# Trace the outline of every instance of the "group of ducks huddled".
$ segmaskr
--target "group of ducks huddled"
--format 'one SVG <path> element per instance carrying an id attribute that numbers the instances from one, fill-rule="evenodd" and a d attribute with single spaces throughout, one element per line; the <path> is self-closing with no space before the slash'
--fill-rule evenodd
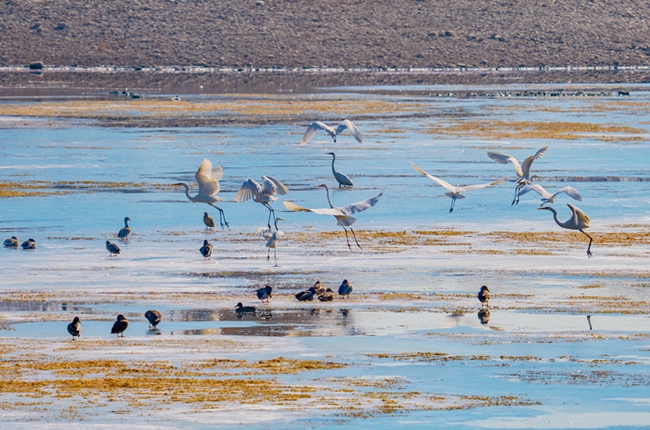
<path id="1" fill-rule="evenodd" d="M 124 333 L 129 325 L 129 320 L 120 313 L 112 327 L 111 334 L 115 334 L 119 337 L 124 337 Z M 155 330 L 157 326 L 162 320 L 162 314 L 156 310 L 148 310 L 144 315 L 149 322 L 149 326 L 150 330 Z M 72 322 L 68 324 L 67 329 L 68 333 L 71 335 L 73 340 L 77 337 L 81 337 L 82 328 L 80 318 L 76 315 Z"/>
<path id="2" fill-rule="evenodd" d="M 315 284 L 308 289 L 295 294 L 295 298 L 299 301 L 313 301 L 316 297 L 319 301 L 324 302 L 333 301 L 335 297 L 335 292 L 330 288 L 326 288 L 324 284 L 318 279 Z M 266 286 L 256 290 L 256 294 L 259 299 L 268 303 L 272 297 L 273 288 L 267 284 Z M 353 284 L 345 278 L 338 289 L 338 294 L 343 297 L 349 297 L 353 290 Z M 238 316 L 246 314 L 255 314 L 257 310 L 257 306 L 244 306 L 240 301 L 235 308 Z"/>
<path id="3" fill-rule="evenodd" d="M 11 237 L 6 239 L 3 243 L 4 247 L 11 248 L 19 248 L 19 241 L 15 235 Z M 35 240 L 33 238 L 29 238 L 29 239 L 20 244 L 20 248 L 28 250 L 31 249 L 36 249 L 37 247 Z"/>

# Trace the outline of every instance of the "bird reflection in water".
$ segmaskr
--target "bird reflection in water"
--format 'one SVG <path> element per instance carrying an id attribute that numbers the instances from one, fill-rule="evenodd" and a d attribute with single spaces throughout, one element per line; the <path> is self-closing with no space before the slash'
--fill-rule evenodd
<path id="1" fill-rule="evenodd" d="M 481 324 L 488 324 L 489 322 L 490 316 L 490 312 L 488 309 L 484 308 L 480 310 L 479 310 L 477 315 L 479 320 Z"/>

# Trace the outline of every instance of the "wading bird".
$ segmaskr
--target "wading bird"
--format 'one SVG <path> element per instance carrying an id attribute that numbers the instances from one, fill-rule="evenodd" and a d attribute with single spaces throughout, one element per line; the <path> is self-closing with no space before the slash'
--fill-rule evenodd
<path id="1" fill-rule="evenodd" d="M 186 183 L 176 183 L 172 185 L 185 187 L 185 193 L 188 199 L 193 202 L 199 202 L 208 204 L 218 210 L 220 215 L 220 223 L 222 228 L 225 226 L 229 227 L 223 210 L 214 204 L 216 201 L 223 201 L 223 199 L 215 195 L 220 191 L 219 181 L 223 176 L 224 172 L 222 166 L 220 165 L 213 169 L 211 161 L 205 158 L 194 175 L 198 184 L 198 193 L 194 196 L 190 196 L 190 186 Z"/>
<path id="2" fill-rule="evenodd" d="M 131 229 L 128 224 L 128 222 L 132 220 L 128 217 L 124 217 L 124 222 L 125 226 L 119 231 L 117 235 L 119 239 L 126 239 L 131 233 Z"/>
<path id="3" fill-rule="evenodd" d="M 347 129 L 351 134 L 359 143 L 363 143 L 363 137 L 354 123 L 349 120 L 345 119 L 338 125 L 336 129 L 327 125 L 320 121 L 316 121 L 311 124 L 306 131 L 301 141 L 300 145 L 306 145 L 318 130 L 323 130 L 329 134 L 334 139 L 332 140 L 336 143 L 337 136 Z"/>
<path id="4" fill-rule="evenodd" d="M 206 226 L 207 229 L 216 227 L 213 219 L 208 213 L 209 212 L 204 212 L 203 221 Z"/>
<path id="5" fill-rule="evenodd" d="M 480 290 L 478 294 L 478 300 L 482 303 L 482 307 L 487 306 L 489 306 L 490 292 L 487 286 L 483 285 Z"/>
<path id="6" fill-rule="evenodd" d="M 552 212 L 556 223 L 559 226 L 566 229 L 578 230 L 590 239 L 586 254 L 591 258 L 592 254 L 590 250 L 593 240 L 594 239 L 583 230 L 590 227 L 590 219 L 582 210 L 568 203 L 567 204 L 572 213 L 571 217 L 567 221 L 563 222 L 559 222 L 557 211 L 551 207 L 545 206 L 537 208 L 539 210 L 548 210 Z"/>
<path id="7" fill-rule="evenodd" d="M 536 153 L 526 158 L 523 162 L 521 166 L 515 158 L 507 154 L 496 152 L 488 152 L 487 155 L 493 160 L 501 164 L 508 164 L 510 161 L 514 166 L 517 177 L 514 181 L 518 184 L 515 189 L 515 193 L 512 205 L 518 204 L 519 200 L 518 192 L 522 187 L 531 183 L 532 181 L 532 175 L 530 175 L 530 171 L 533 161 L 542 157 L 548 148 L 548 146 L 545 146 L 537 151 Z"/>
<path id="8" fill-rule="evenodd" d="M 332 163 L 332 171 L 335 178 L 339 184 L 339 189 L 343 186 L 349 186 L 349 187 L 353 186 L 353 182 L 351 180 L 348 176 L 340 172 L 336 171 L 334 166 L 335 160 L 336 157 L 334 152 L 329 152 L 325 154 L 331 155 L 333 156 Z"/>
<path id="9" fill-rule="evenodd" d="M 350 297 L 349 296 L 353 290 L 353 284 L 346 279 L 345 279 L 339 287 L 338 292 L 339 295 L 343 296 L 347 296 L 348 299 Z"/>
<path id="10" fill-rule="evenodd" d="M 36 249 L 37 247 L 35 240 L 33 238 L 29 238 L 28 240 L 23 242 L 21 245 L 22 249 L 26 249 L 27 250 L 32 249 Z"/>
<path id="11" fill-rule="evenodd" d="M 149 310 L 144 313 L 145 318 L 149 321 L 149 329 L 156 329 L 158 324 L 162 321 L 162 315 L 159 311 L 155 310 Z"/>
<path id="12" fill-rule="evenodd" d="M 117 244 L 114 244 L 107 240 L 105 245 L 110 254 L 110 256 L 114 256 L 120 254 L 121 252 L 121 250 Z"/>
<path id="13" fill-rule="evenodd" d="M 349 228 L 358 247 L 361 248 L 351 227 L 355 222 L 357 218 L 351 217 L 352 214 L 361 212 L 375 205 L 383 194 L 383 191 L 376 195 L 365 200 L 342 207 L 334 207 L 331 201 L 329 189 L 326 184 L 321 184 L 317 186 L 326 189 L 328 202 L 331 208 L 316 209 L 312 209 L 300 206 L 290 202 L 283 202 L 285 207 L 290 211 L 299 212 L 311 212 L 323 215 L 331 215 L 335 217 L 338 225 L 344 228 L 347 244 L 351 251 L 347 230 Z"/>
<path id="14" fill-rule="evenodd" d="M 204 245 L 200 248 L 200 252 L 204 258 L 204 260 L 206 259 L 210 260 L 211 254 L 212 254 L 213 246 L 207 241 L 209 240 L 204 240 Z"/>
<path id="15" fill-rule="evenodd" d="M 128 328 L 129 322 L 124 316 L 120 314 L 120 315 L 117 316 L 117 319 L 113 326 L 111 330 L 111 334 L 116 334 L 118 338 L 119 336 L 120 338 L 120 333 L 124 338 L 124 331 Z"/>
<path id="16" fill-rule="evenodd" d="M 318 296 L 319 301 L 333 301 L 334 299 L 334 291 L 329 288 L 327 288 L 326 291 L 325 291 Z"/>
<path id="17" fill-rule="evenodd" d="M 79 317 L 75 316 L 72 322 L 67 325 L 67 330 L 70 335 L 71 335 L 73 340 L 75 340 L 75 337 L 80 337 L 82 330 L 82 329 Z"/>
<path id="18" fill-rule="evenodd" d="M 508 178 L 503 178 L 497 181 L 491 183 L 485 184 L 473 185 L 461 187 L 459 186 L 453 186 L 443 180 L 429 174 L 421 169 L 412 162 L 412 165 L 415 170 L 432 180 L 450 191 L 450 192 L 444 194 L 452 199 L 451 206 L 449 212 L 453 212 L 456 200 L 466 198 L 461 193 L 494 186 L 504 182 Z"/>
<path id="19" fill-rule="evenodd" d="M 298 301 L 312 301 L 314 297 L 315 293 L 315 287 L 310 287 L 308 290 L 297 293 L 295 296 Z"/>
<path id="20" fill-rule="evenodd" d="M 265 228 L 259 228 L 257 234 L 263 237 L 267 240 L 266 245 L 268 249 L 267 257 L 267 261 L 270 260 L 270 249 L 274 249 L 275 267 L 277 267 L 277 243 L 282 236 L 284 236 L 284 232 L 279 230 L 277 225 L 278 221 L 284 221 L 284 219 L 278 216 L 275 220 L 275 232 L 269 229 Z"/>
<path id="21" fill-rule="evenodd" d="M 234 199 L 235 202 L 244 202 L 252 198 L 254 202 L 264 205 L 269 211 L 268 228 L 271 229 L 271 217 L 272 215 L 275 221 L 275 212 L 269 203 L 278 199 L 274 196 L 275 194 L 282 195 L 286 195 L 289 191 L 285 185 L 275 178 L 268 176 L 262 176 L 262 185 L 258 184 L 254 179 L 248 178 L 239 189 Z"/>
<path id="22" fill-rule="evenodd" d="M 271 301 L 268 299 L 272 298 L 272 287 L 268 285 L 266 285 L 266 286 L 257 290 L 256 289 L 256 294 L 259 299 L 263 301 L 266 300 L 267 302 Z"/>
<path id="23" fill-rule="evenodd" d="M 17 237 L 13 236 L 12 237 L 5 240 L 3 244 L 6 247 L 12 247 L 17 248 L 19 244 Z"/>
<path id="24" fill-rule="evenodd" d="M 580 194 L 575 188 L 568 186 L 562 188 L 558 190 L 553 194 L 548 193 L 542 186 L 536 184 L 527 185 L 519 189 L 518 198 L 523 195 L 531 191 L 535 191 L 541 196 L 542 206 L 546 204 L 553 204 L 557 196 L 562 193 L 566 193 L 569 197 L 582 202 L 582 198 Z"/>

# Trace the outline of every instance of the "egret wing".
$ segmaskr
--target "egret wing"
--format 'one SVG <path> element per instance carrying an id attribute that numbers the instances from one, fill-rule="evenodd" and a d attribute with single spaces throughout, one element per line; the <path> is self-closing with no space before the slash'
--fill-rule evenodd
<path id="1" fill-rule="evenodd" d="M 262 194 L 262 189 L 258 183 L 254 180 L 252 178 L 248 178 L 241 186 L 233 200 L 234 202 L 246 201 L 252 198 L 254 194 Z"/>
<path id="2" fill-rule="evenodd" d="M 511 162 L 514 166 L 516 172 L 518 176 L 523 176 L 521 167 L 518 161 L 513 157 L 507 154 L 502 153 L 498 152 L 488 152 L 487 154 L 489 158 L 501 164 L 507 164 Z"/>
<path id="3" fill-rule="evenodd" d="M 337 216 L 343 216 L 347 214 L 342 213 L 339 208 L 334 208 L 312 209 L 308 208 L 292 203 L 293 202 L 284 201 L 283 204 L 288 210 L 296 212 L 312 212 L 317 214 Z"/>
<path id="4" fill-rule="evenodd" d="M 499 180 L 498 180 L 491 183 L 485 184 L 472 185 L 463 187 L 456 187 L 457 192 L 467 192 L 479 189 L 491 187 L 502 183 L 508 178 L 506 177 L 503 178 Z"/>
<path id="5" fill-rule="evenodd" d="M 204 195 L 211 196 L 217 193 L 220 189 L 217 178 L 213 177 L 212 173 L 213 169 L 211 161 L 207 159 L 204 159 L 200 166 L 195 175 L 198 185 L 199 189 L 198 193 Z M 223 169 L 221 169 L 221 175 L 223 175 Z"/>
<path id="6" fill-rule="evenodd" d="M 539 150 L 534 154 L 526 158 L 522 164 L 521 168 L 524 176 L 528 176 L 529 175 L 531 166 L 534 160 L 536 160 L 542 157 L 548 148 L 548 146 L 545 146 Z"/>
<path id="7" fill-rule="evenodd" d="M 445 181 L 429 174 L 421 169 L 412 162 L 412 165 L 415 170 L 447 189 L 455 193 L 456 189 L 456 188 Z"/>
<path id="8" fill-rule="evenodd" d="M 542 198 L 547 199 L 554 197 L 549 193 L 541 186 L 537 184 L 532 184 L 534 185 L 527 185 L 521 188 L 518 195 L 521 196 L 531 191 L 534 191 L 539 194 Z M 558 193 L 554 194 L 557 195 Z"/>
<path id="9" fill-rule="evenodd" d="M 308 128 L 303 136 L 300 145 L 306 145 L 311 139 L 318 130 L 324 130 L 328 132 L 332 136 L 336 134 L 336 132 L 334 129 L 319 121 L 314 121 Z"/>
<path id="10" fill-rule="evenodd" d="M 356 126 L 352 121 L 345 119 L 338 126 L 335 132 L 337 135 L 341 133 L 345 130 L 348 129 L 353 137 L 360 143 L 363 143 L 363 138 L 360 132 Z"/>
<path id="11" fill-rule="evenodd" d="M 347 216 L 352 214 L 361 212 L 375 205 L 383 194 L 383 191 L 376 195 L 362 201 L 355 203 L 342 207 L 336 207 L 332 209 L 338 209 L 342 214 Z"/>
<path id="12" fill-rule="evenodd" d="M 575 225 L 581 229 L 590 227 L 590 219 L 586 213 L 577 207 L 569 203 L 566 203 L 572 212 L 574 222 L 576 223 Z"/>
<path id="13" fill-rule="evenodd" d="M 570 197 L 576 200 L 581 201 L 582 201 L 582 197 L 578 191 L 574 188 L 569 186 L 561 188 L 554 194 L 556 195 L 560 194 L 564 192 L 565 193 Z"/>
<path id="14" fill-rule="evenodd" d="M 287 195 L 288 191 L 287 187 L 278 180 L 272 177 L 268 176 L 262 176 L 262 183 L 263 181 L 262 189 L 264 193 L 269 196 L 276 194 L 283 195 Z"/>

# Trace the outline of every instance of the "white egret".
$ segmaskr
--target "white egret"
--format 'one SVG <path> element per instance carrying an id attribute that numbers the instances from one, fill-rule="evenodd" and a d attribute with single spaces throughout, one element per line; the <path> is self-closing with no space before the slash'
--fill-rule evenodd
<path id="1" fill-rule="evenodd" d="M 577 230 L 587 236 L 590 240 L 587 250 L 587 254 L 591 259 L 592 255 L 590 249 L 592 244 L 593 238 L 583 230 L 590 227 L 590 219 L 582 210 L 568 203 L 567 204 L 572 213 L 571 218 L 564 222 L 559 222 L 557 211 L 551 207 L 545 206 L 537 208 L 539 210 L 548 210 L 552 212 L 557 225 L 563 228 L 568 229 Z"/>
<path id="2" fill-rule="evenodd" d="M 339 188 L 342 186 L 352 186 L 354 185 L 351 179 L 346 175 L 340 172 L 336 171 L 334 165 L 336 157 L 335 153 L 333 152 L 329 152 L 325 154 L 331 155 L 333 156 L 332 163 L 332 171 L 335 178 L 339 184 Z"/>
<path id="3" fill-rule="evenodd" d="M 125 217 L 124 220 L 125 227 L 121 229 L 118 233 L 118 238 L 123 239 L 127 239 L 128 237 L 131 233 L 131 229 L 128 224 L 128 222 L 132 220 L 128 217 Z"/>
<path id="4" fill-rule="evenodd" d="M 320 121 L 316 121 L 311 124 L 306 131 L 301 141 L 300 145 L 306 145 L 318 130 L 324 130 L 332 137 L 334 142 L 336 143 L 337 136 L 347 129 L 351 134 L 359 143 L 363 143 L 363 138 L 360 132 L 356 126 L 352 121 L 346 119 L 339 123 L 336 129 L 333 128 Z"/>
<path id="5" fill-rule="evenodd" d="M 284 206 L 289 210 L 296 212 L 311 212 L 323 215 L 331 215 L 335 217 L 338 225 L 344 228 L 347 244 L 351 251 L 347 230 L 348 227 L 352 233 L 357 246 L 361 249 L 354 232 L 351 226 L 356 222 L 356 218 L 352 217 L 352 214 L 361 212 L 375 205 L 383 194 L 383 191 L 374 196 L 362 201 L 341 207 L 334 207 L 331 201 L 329 189 L 326 184 L 321 184 L 317 186 L 326 189 L 328 202 L 331 208 L 317 209 L 312 209 L 300 206 L 290 202 L 283 202 Z"/>
<path id="6" fill-rule="evenodd" d="M 481 302 L 482 306 L 489 306 L 490 292 L 489 288 L 487 286 L 483 285 L 480 290 L 478 294 L 478 300 Z"/>
<path id="7" fill-rule="evenodd" d="M 497 181 L 491 182 L 493 183 L 466 186 L 462 187 L 458 186 L 453 186 L 443 180 L 429 174 L 421 169 L 412 162 L 412 165 L 415 170 L 432 180 L 450 191 L 450 192 L 444 194 L 452 199 L 451 206 L 449 212 L 453 212 L 456 200 L 466 198 L 461 193 L 494 186 L 504 182 L 508 178 L 503 178 Z"/>
<path id="8" fill-rule="evenodd" d="M 263 237 L 267 240 L 266 245 L 268 249 L 267 257 L 267 261 L 270 260 L 270 249 L 274 248 L 275 267 L 277 267 L 277 243 L 282 236 L 284 236 L 284 232 L 279 230 L 277 225 L 278 221 L 284 221 L 284 219 L 280 217 L 275 218 L 275 233 L 270 229 L 262 228 L 258 229 L 257 234 Z"/>
<path id="9" fill-rule="evenodd" d="M 262 176 L 262 185 L 259 184 L 251 178 L 247 179 L 240 188 L 233 200 L 236 202 L 244 202 L 252 198 L 254 202 L 264 205 L 269 211 L 268 228 L 271 229 L 271 216 L 272 214 L 275 221 L 275 212 L 269 203 L 278 199 L 274 196 L 275 194 L 282 195 L 286 195 L 289 191 L 287 187 L 278 180 L 269 176 Z"/>
<path id="10" fill-rule="evenodd" d="M 510 161 L 514 166 L 517 177 L 514 181 L 518 184 L 515 189 L 515 194 L 512 205 L 518 204 L 519 200 L 518 192 L 520 188 L 532 182 L 532 176 L 530 175 L 530 171 L 533 161 L 542 157 L 548 148 L 548 146 L 545 146 L 537 151 L 536 153 L 526 158 L 520 167 L 519 162 L 513 157 L 507 154 L 496 152 L 488 152 L 487 155 L 493 160 L 501 164 L 508 164 Z"/>
<path id="11" fill-rule="evenodd" d="M 546 204 L 553 204 L 557 196 L 562 193 L 566 193 L 570 197 L 578 201 L 582 201 L 582 197 L 578 191 L 574 188 L 570 186 L 564 187 L 558 190 L 553 194 L 551 194 L 548 192 L 541 186 L 537 184 L 532 184 L 521 187 L 518 194 L 518 198 L 523 195 L 531 191 L 535 191 L 541 196 L 542 206 Z"/>
<path id="12" fill-rule="evenodd" d="M 226 220 L 225 215 L 223 210 L 214 204 L 216 201 L 223 201 L 223 199 L 215 195 L 220 191 L 219 181 L 224 173 L 222 166 L 220 165 L 213 169 L 211 161 L 207 159 L 204 159 L 194 176 L 198 184 L 198 194 L 194 196 L 189 195 L 190 187 L 187 183 L 177 183 L 172 185 L 181 186 L 185 187 L 185 193 L 188 199 L 193 202 L 199 202 L 208 204 L 218 210 L 220 214 L 220 222 L 221 226 L 229 226 Z"/>

